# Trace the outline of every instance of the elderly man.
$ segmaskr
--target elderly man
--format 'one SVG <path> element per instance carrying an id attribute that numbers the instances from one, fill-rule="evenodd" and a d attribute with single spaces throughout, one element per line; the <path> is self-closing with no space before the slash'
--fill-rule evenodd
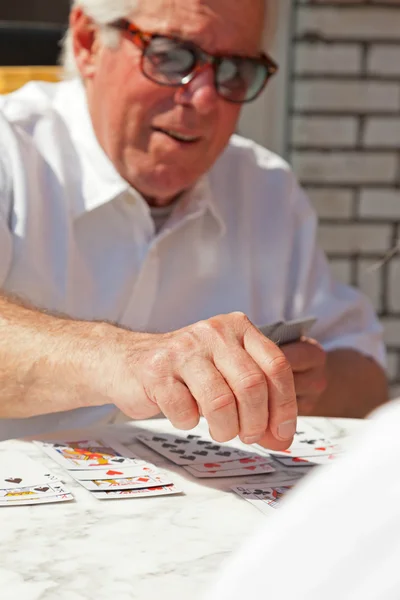
<path id="1" fill-rule="evenodd" d="M 387 398 L 381 330 L 367 301 L 357 292 L 334 282 L 315 240 L 316 218 L 287 165 L 275 155 L 234 134 L 242 104 L 257 98 L 277 67 L 261 50 L 265 2 L 254 0 L 77 0 L 71 11 L 69 32 L 65 44 L 65 64 L 73 79 L 55 85 L 32 83 L 0 101 L 0 415 L 3 436 L 88 424 L 111 418 L 117 408 L 132 418 L 147 418 L 162 412 L 180 429 L 191 429 L 203 413 L 215 440 L 226 441 L 239 434 L 244 443 L 258 442 L 277 450 L 289 446 L 296 427 L 297 404 L 303 413 L 362 415 Z M 256 328 L 278 320 L 309 316 L 318 318 L 310 339 L 278 348 Z"/>

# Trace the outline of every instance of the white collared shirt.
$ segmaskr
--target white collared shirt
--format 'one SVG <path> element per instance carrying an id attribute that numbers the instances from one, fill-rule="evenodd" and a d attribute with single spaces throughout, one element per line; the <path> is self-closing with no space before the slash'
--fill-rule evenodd
<path id="1" fill-rule="evenodd" d="M 121 178 L 97 142 L 91 123 L 82 84 L 77 80 L 55 84 L 32 82 L 11 95 L 0 97 L 0 286 L 6 291 L 28 299 L 35 305 L 82 319 L 110 320 L 138 331 L 166 332 L 218 314 L 242 310 L 258 326 L 279 320 L 314 315 L 319 320 L 310 333 L 328 349 L 351 347 L 372 356 L 383 365 L 385 358 L 381 328 L 368 301 L 358 292 L 333 281 L 324 256 L 316 245 L 316 216 L 287 164 L 277 156 L 248 140 L 235 136 L 210 172 L 182 197 L 161 231 L 156 235 L 149 207 L 142 197 Z M 52 427 L 64 418 L 63 427 L 95 422 L 106 409 L 101 408 L 37 418 L 35 426 Z M 9 432 L 15 435 L 34 421 L 29 421 L 7 422 Z"/>

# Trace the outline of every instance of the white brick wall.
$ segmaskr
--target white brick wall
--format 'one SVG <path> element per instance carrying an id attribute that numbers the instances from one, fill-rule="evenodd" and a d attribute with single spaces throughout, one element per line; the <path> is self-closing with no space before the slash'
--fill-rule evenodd
<path id="1" fill-rule="evenodd" d="M 307 190 L 320 218 L 320 241 L 327 253 L 335 274 L 340 280 L 359 286 L 370 298 L 384 325 L 389 354 L 388 375 L 395 389 L 400 389 L 400 0 L 294 0 L 294 27 L 292 44 L 291 77 L 289 100 L 288 155 L 301 181 Z"/>

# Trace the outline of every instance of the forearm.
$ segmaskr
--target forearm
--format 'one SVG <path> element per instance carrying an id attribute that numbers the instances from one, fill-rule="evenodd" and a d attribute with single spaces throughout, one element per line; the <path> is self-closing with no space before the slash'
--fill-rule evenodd
<path id="1" fill-rule="evenodd" d="M 101 393 L 94 393 L 92 382 L 99 376 L 99 365 L 96 359 L 96 342 L 93 323 L 81 322 L 47 314 L 8 298 L 0 293 L 0 418 L 20 418 L 106 403 L 107 399 L 102 397 Z"/>
<path id="2" fill-rule="evenodd" d="M 348 349 L 340 349 L 327 353 L 327 388 L 320 398 L 316 407 L 312 414 L 316 416 L 344 417 L 353 418 L 364 418 L 375 408 L 388 400 L 388 391 L 386 375 L 381 367 L 372 359 L 354 350 Z"/>

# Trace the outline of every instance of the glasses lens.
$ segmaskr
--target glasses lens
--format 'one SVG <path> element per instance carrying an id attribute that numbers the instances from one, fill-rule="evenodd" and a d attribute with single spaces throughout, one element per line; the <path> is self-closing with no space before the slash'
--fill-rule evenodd
<path id="1" fill-rule="evenodd" d="M 163 84 L 180 84 L 184 78 L 192 72 L 196 63 L 196 58 L 192 50 L 178 41 L 160 36 L 151 38 L 152 39 L 145 50 L 144 55 L 143 68 L 147 76 L 156 82 Z"/>
<path id="2" fill-rule="evenodd" d="M 224 98 L 233 102 L 241 103 L 250 101 L 256 97 L 262 89 L 268 77 L 268 71 L 266 65 L 258 61 L 245 58 L 237 57 L 221 59 L 216 66 L 216 83 L 218 91 Z"/>

